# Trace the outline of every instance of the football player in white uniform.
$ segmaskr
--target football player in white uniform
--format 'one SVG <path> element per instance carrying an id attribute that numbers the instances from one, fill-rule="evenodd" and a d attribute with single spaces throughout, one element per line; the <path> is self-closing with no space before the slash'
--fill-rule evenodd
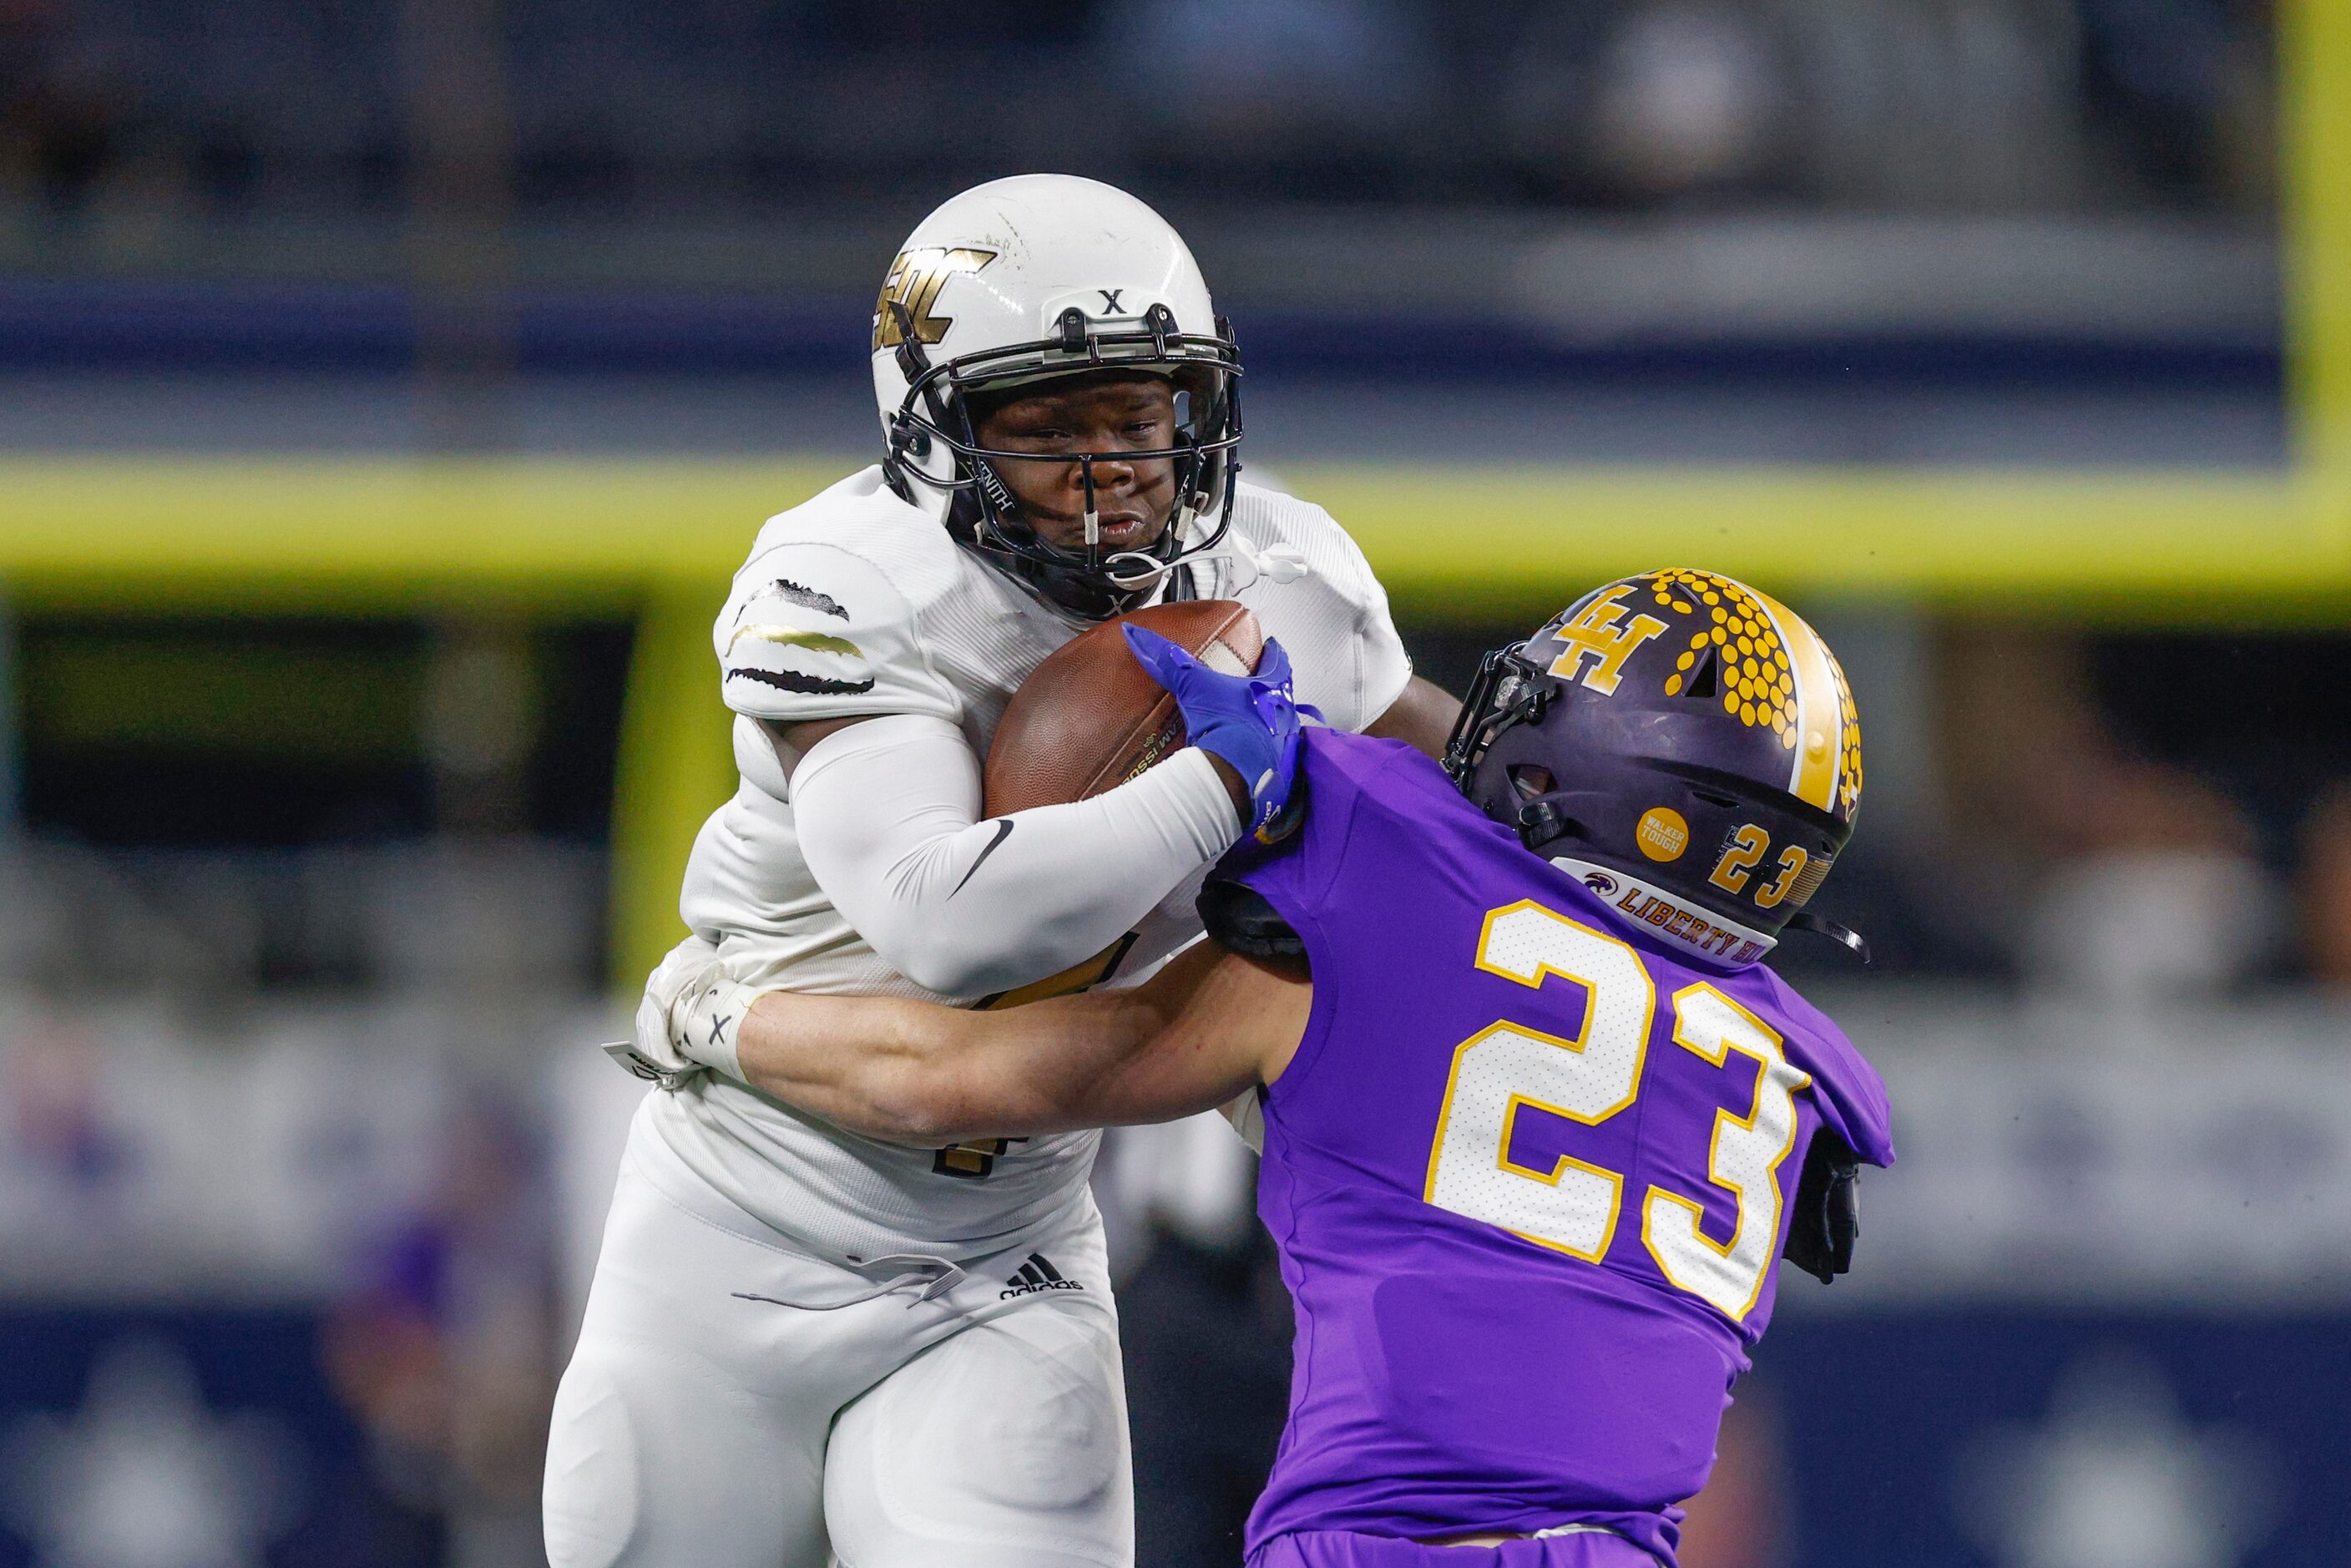
<path id="1" fill-rule="evenodd" d="M 650 982 L 632 1057 L 660 1082 L 634 1120 L 579 1343 L 556 1400 L 544 1502 L 554 1567 L 816 1568 L 831 1553 L 846 1568 L 1120 1568 L 1134 1559 L 1123 1394 L 1100 1221 L 1086 1186 L 1098 1133 L 922 1150 L 860 1138 L 691 1063 L 670 1035 L 670 1001 L 714 987 L 923 997 L 983 1006 L 1136 978 L 1196 934 L 1193 894 L 1244 820 L 1217 765 L 1191 747 L 1094 800 L 981 820 L 979 762 L 1009 695 L 1041 659 L 1091 622 L 1163 598 L 1238 598 L 1290 653 L 1299 694 L 1334 724 L 1442 747 L 1456 705 L 1411 673 L 1381 589 L 1353 543 L 1320 507 L 1238 481 L 1238 351 L 1182 239 L 1150 208 L 1112 187 L 1065 176 L 1020 176 L 965 192 L 920 224 L 889 270 L 873 319 L 873 362 L 886 457 L 765 525 L 715 628 L 741 786 L 699 835 L 681 897 L 691 935 Z"/>

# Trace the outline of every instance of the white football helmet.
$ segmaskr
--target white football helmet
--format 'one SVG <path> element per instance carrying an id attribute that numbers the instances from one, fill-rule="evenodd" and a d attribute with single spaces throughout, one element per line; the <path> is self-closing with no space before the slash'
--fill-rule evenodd
<path id="1" fill-rule="evenodd" d="M 950 199 L 916 226 L 888 271 L 873 312 L 872 368 L 886 443 L 884 474 L 898 495 L 936 515 L 958 541 L 984 554 L 1073 612 L 1099 620 L 1144 602 L 1174 569 L 1217 545 L 1228 527 L 1239 434 L 1237 348 L 1183 239 L 1150 207 L 1119 189 L 1077 176 L 1032 174 L 989 182 Z M 969 410 L 971 394 L 1111 366 L 1164 372 L 1178 388 L 1178 445 L 1160 452 L 1074 453 L 1085 490 L 1083 549 L 1056 548 L 1028 525 L 992 463 L 1023 457 L 981 447 Z M 1165 529 L 1150 548 L 1102 554 L 1097 535 L 1092 470 L 1095 461 L 1175 458 L 1177 500 Z"/>

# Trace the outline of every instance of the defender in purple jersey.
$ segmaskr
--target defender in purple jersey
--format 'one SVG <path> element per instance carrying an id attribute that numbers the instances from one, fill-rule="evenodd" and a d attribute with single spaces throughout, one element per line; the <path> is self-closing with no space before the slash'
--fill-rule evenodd
<path id="1" fill-rule="evenodd" d="M 762 996 L 741 1020 L 682 1017 L 681 1032 L 724 1035 L 719 1059 L 766 1092 L 863 1133 L 925 1144 L 1175 1117 L 1246 1095 L 1262 1123 L 1259 1211 L 1280 1249 L 1298 1321 L 1290 1421 L 1246 1540 L 1253 1568 L 1403 1568 L 1488 1561 L 1498 1568 L 1673 1563 L 1682 1501 L 1704 1486 L 1729 1391 L 1770 1319 L 1782 1253 L 1825 1279 L 1844 1270 L 1854 1237 L 1853 1165 L 1892 1161 L 1884 1087 L 1836 1027 L 1761 964 L 1848 840 L 1861 784 L 1857 719 L 1841 671 L 1812 628 L 1769 597 L 1711 573 L 1667 570 L 1609 584 L 1483 666 L 1442 768 L 1401 745 L 1309 729 L 1296 755 L 1304 827 L 1280 843 L 1245 842 L 1203 893 L 1207 943 L 1140 988 L 982 1015 L 875 998 Z M 1145 646 L 1203 741 L 1282 705 Z"/>

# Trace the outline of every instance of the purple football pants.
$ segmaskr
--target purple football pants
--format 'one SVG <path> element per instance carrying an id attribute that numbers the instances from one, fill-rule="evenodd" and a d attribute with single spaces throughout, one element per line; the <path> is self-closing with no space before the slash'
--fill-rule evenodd
<path id="1" fill-rule="evenodd" d="M 1339 1531 L 1296 1531 L 1275 1538 L 1249 1558 L 1248 1568 L 1661 1568 L 1656 1558 L 1625 1537 L 1605 1531 L 1587 1531 L 1509 1542 L 1491 1547 L 1431 1546 L 1399 1539 Z"/>

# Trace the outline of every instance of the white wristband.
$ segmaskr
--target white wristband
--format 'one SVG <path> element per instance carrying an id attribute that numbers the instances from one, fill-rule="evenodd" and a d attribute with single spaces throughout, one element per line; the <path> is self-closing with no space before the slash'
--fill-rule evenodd
<path id="1" fill-rule="evenodd" d="M 704 974 L 669 1009 L 669 1041 L 680 1056 L 741 1082 L 747 1082 L 739 1061 L 739 1031 L 753 1003 L 770 988 L 749 985 L 726 978 L 714 971 Z"/>

